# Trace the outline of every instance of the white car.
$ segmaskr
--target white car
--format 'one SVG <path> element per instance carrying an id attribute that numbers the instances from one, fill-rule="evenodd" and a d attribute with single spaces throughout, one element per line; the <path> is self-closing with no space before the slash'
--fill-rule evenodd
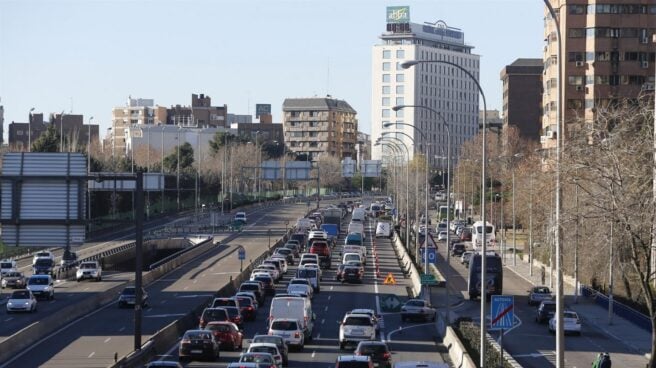
<path id="1" fill-rule="evenodd" d="M 254 272 L 257 270 L 262 270 L 260 271 L 266 272 L 270 271 L 271 277 L 275 280 L 281 279 L 280 278 L 280 274 L 278 270 L 274 265 L 266 264 L 260 264 L 260 265 L 256 267 L 253 271 Z"/>
<path id="2" fill-rule="evenodd" d="M 54 299 L 55 294 L 53 278 L 49 275 L 33 275 L 28 278 L 27 283 L 27 288 L 36 298 L 43 297 L 49 300 Z"/>
<path id="3" fill-rule="evenodd" d="M 278 348 L 275 344 L 271 343 L 251 343 L 248 348 L 247 353 L 268 353 L 272 355 L 275 361 L 277 367 L 283 367 L 283 362 L 282 355 Z"/>
<path id="4" fill-rule="evenodd" d="M 236 223 L 238 221 L 240 222 L 247 223 L 247 217 L 245 212 L 237 212 L 234 217 L 233 219 Z"/>
<path id="5" fill-rule="evenodd" d="M 447 232 L 445 231 L 440 231 L 438 234 L 437 240 L 440 241 L 446 241 L 447 237 Z"/>
<path id="6" fill-rule="evenodd" d="M 24 290 L 14 290 L 7 301 L 6 308 L 7 313 L 22 311 L 27 312 L 37 312 L 37 301 L 33 294 L 28 290 L 22 289 Z"/>
<path id="7" fill-rule="evenodd" d="M 292 284 L 290 283 L 287 288 L 287 294 L 294 294 L 303 296 L 306 295 L 311 299 L 313 298 L 313 291 L 312 287 L 306 284 L 296 283 L 297 284 Z"/>
<path id="8" fill-rule="evenodd" d="M 2 276 L 4 276 L 9 273 L 16 272 L 17 272 L 17 265 L 15 260 L 12 260 L 6 259 L 1 261 L 0 262 L 0 272 Z"/>
<path id="9" fill-rule="evenodd" d="M 353 344 L 357 345 L 360 341 L 375 340 L 376 338 L 376 332 L 374 323 L 371 317 L 367 314 L 363 314 L 347 313 L 344 317 L 340 324 L 339 335 L 339 346 L 340 350 L 345 348 L 348 344 Z"/>
<path id="10" fill-rule="evenodd" d="M 391 227 L 390 223 L 386 222 L 378 222 L 376 226 L 376 237 L 391 237 L 392 232 L 391 231 Z"/>
<path id="11" fill-rule="evenodd" d="M 85 279 L 94 279 L 97 281 L 102 281 L 102 269 L 97 261 L 86 261 L 81 263 L 76 271 L 76 280 L 79 282 Z"/>
<path id="12" fill-rule="evenodd" d="M 262 276 L 266 276 L 271 278 L 272 280 L 273 278 L 272 273 L 270 273 L 270 270 L 259 270 L 255 269 L 251 274 L 249 280 L 251 281 L 255 280 L 256 277 Z"/>
<path id="13" fill-rule="evenodd" d="M 349 313 L 358 314 L 364 314 L 369 315 L 374 323 L 376 331 L 378 332 L 380 328 L 378 321 L 379 316 L 377 315 L 373 309 L 354 309 Z"/>
<path id="14" fill-rule="evenodd" d="M 581 323 L 578 315 L 575 311 L 565 310 L 563 313 L 563 329 L 565 333 L 572 333 L 577 335 L 581 335 Z M 555 333 L 557 324 L 556 322 L 556 318 L 552 317 L 549 321 L 549 330 L 551 333 Z"/>
<path id="15" fill-rule="evenodd" d="M 36 263 L 37 259 L 44 258 L 46 258 L 52 260 L 54 264 L 54 258 L 55 260 L 54 254 L 50 251 L 40 251 L 36 253 L 35 253 L 33 257 L 33 265 Z"/>
<path id="16" fill-rule="evenodd" d="M 287 345 L 291 348 L 295 346 L 299 351 L 303 349 L 305 340 L 302 325 L 297 319 L 283 318 L 275 318 L 271 323 L 268 332 L 269 335 L 277 335 L 282 337 Z"/>

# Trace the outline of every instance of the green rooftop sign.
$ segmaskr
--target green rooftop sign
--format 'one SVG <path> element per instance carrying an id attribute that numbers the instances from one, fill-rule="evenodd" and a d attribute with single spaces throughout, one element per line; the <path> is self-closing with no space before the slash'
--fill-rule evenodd
<path id="1" fill-rule="evenodd" d="M 391 6 L 387 8 L 387 23 L 410 23 L 410 13 L 409 6 Z"/>

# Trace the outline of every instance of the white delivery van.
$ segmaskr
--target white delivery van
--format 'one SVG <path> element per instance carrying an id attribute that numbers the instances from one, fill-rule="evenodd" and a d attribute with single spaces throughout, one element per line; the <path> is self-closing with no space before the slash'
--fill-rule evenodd
<path id="1" fill-rule="evenodd" d="M 345 245 L 343 248 L 343 253 L 360 253 L 364 264 L 366 264 L 366 257 L 367 255 L 366 250 L 364 246 L 352 245 Z"/>
<path id="2" fill-rule="evenodd" d="M 303 326 L 304 335 L 306 340 L 312 340 L 312 336 L 314 321 L 314 315 L 312 311 L 312 304 L 308 298 L 296 297 L 274 297 L 271 302 L 269 318 L 267 324 L 267 330 L 272 320 L 279 318 L 287 318 L 299 320 Z"/>
<path id="3" fill-rule="evenodd" d="M 355 253 L 344 253 L 342 260 L 343 265 L 349 261 L 357 261 L 362 263 L 363 264 L 364 264 L 362 255 L 358 252 L 353 252 Z"/>
<path id="4" fill-rule="evenodd" d="M 366 218 L 366 210 L 363 208 L 357 208 L 353 210 L 352 215 L 352 221 L 358 221 L 364 223 L 364 222 Z"/>
<path id="5" fill-rule="evenodd" d="M 367 238 L 365 237 L 364 224 L 356 221 L 352 221 L 349 225 L 348 229 L 348 233 L 357 233 L 361 234 L 363 239 Z"/>
<path id="6" fill-rule="evenodd" d="M 319 270 L 314 268 L 305 267 L 299 266 L 296 273 L 295 277 L 308 279 L 313 288 L 315 293 L 320 293 L 320 283 Z"/>

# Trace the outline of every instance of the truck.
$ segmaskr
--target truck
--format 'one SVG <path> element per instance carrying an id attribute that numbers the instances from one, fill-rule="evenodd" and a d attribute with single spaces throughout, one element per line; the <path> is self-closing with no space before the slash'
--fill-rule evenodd
<path id="1" fill-rule="evenodd" d="M 341 221 L 343 212 L 341 208 L 328 208 L 323 210 L 323 220 L 322 224 L 332 224 L 337 226 L 337 236 L 341 230 Z"/>
<path id="2" fill-rule="evenodd" d="M 321 225 L 321 230 L 322 230 L 328 234 L 329 243 L 334 247 L 339 236 L 340 231 L 338 225 L 334 224 L 325 224 L 325 223 Z"/>
<path id="3" fill-rule="evenodd" d="M 303 330 L 306 340 L 311 340 L 314 324 L 315 317 L 313 312 L 311 303 L 308 299 L 300 297 L 274 297 L 271 303 L 267 327 L 269 327 L 271 322 L 275 319 L 280 318 L 287 318 L 296 319 L 301 322 Z"/>

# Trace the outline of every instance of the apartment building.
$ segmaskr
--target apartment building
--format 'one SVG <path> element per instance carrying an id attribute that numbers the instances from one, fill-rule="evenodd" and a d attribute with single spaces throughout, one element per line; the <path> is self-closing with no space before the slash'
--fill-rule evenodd
<path id="1" fill-rule="evenodd" d="M 167 111 L 166 107 L 156 106 L 153 99 L 133 98 L 130 95 L 125 106 L 120 106 L 112 108 L 112 124 L 111 128 L 108 132 L 108 136 L 103 143 L 103 152 L 114 155 L 125 155 L 127 145 L 125 136 L 127 128 L 133 125 L 152 125 L 165 124 L 167 121 Z"/>
<path id="2" fill-rule="evenodd" d="M 348 157 L 355 158 L 358 127 L 356 116 L 357 112 L 345 101 L 332 98 L 330 95 L 324 98 L 286 98 L 283 103 L 283 111 L 284 121 L 283 126 L 284 140 L 288 150 L 297 154 L 307 154 L 310 159 L 314 160 L 321 154 L 329 154 L 342 159 Z"/>
<path id="3" fill-rule="evenodd" d="M 1 104 L 0 107 L 0 145 L 4 144 L 4 108 Z"/>
<path id="4" fill-rule="evenodd" d="M 452 141 L 452 157 L 457 157 L 463 143 L 478 133 L 478 90 L 473 80 L 459 69 L 445 63 L 453 63 L 463 68 L 479 80 L 480 56 L 472 53 L 473 47 L 466 44 L 463 30 L 449 26 L 442 20 L 432 23 L 411 23 L 410 18 L 410 8 L 406 6 L 387 7 L 387 18 L 386 31 L 380 35 L 381 43 L 373 46 L 372 59 L 372 88 L 371 133 L 373 142 L 384 134 L 398 139 L 407 146 L 411 158 L 415 152 L 427 153 L 430 164 L 434 166 L 447 151 L 447 132 L 443 126 L 445 122 L 449 125 Z M 389 154 L 381 145 L 373 145 L 371 158 L 378 160 Z M 427 61 L 438 61 L 433 63 L 421 63 L 407 69 L 402 68 L 401 64 L 408 60 Z M 397 105 L 419 105 L 423 108 L 406 108 L 396 111 L 391 108 Z"/>
<path id="5" fill-rule="evenodd" d="M 602 1 L 582 0 L 551 0 L 552 6 L 558 11 L 562 41 L 562 106 L 564 129 L 564 139 L 589 127 L 594 123 L 597 114 L 607 108 L 623 101 L 637 98 L 641 93 L 654 93 L 654 75 L 655 53 L 652 38 L 656 30 L 656 3 L 652 0 L 606 0 Z M 541 140 L 543 148 L 554 148 L 556 144 L 557 108 L 558 104 L 558 47 L 555 23 L 545 8 L 545 33 L 542 111 L 542 133 Z"/>
<path id="6" fill-rule="evenodd" d="M 507 65 L 501 70 L 500 77 L 503 87 L 503 130 L 507 132 L 509 127 L 515 127 L 518 131 L 520 137 L 524 139 L 535 141 L 539 141 L 540 137 L 542 109 L 542 82 L 543 64 L 542 59 L 519 58 Z"/>
<path id="7" fill-rule="evenodd" d="M 85 147 L 89 141 L 94 142 L 99 139 L 99 126 L 96 124 L 84 124 L 84 115 L 74 114 L 51 113 L 49 117 L 50 121 L 45 123 L 42 113 L 30 113 L 28 123 L 16 122 L 10 123 L 8 127 L 8 143 L 11 150 L 16 151 L 29 151 L 31 144 L 35 141 L 47 130 L 50 125 L 53 125 L 58 133 L 63 136 L 64 151 L 75 150 L 79 147 Z"/>

